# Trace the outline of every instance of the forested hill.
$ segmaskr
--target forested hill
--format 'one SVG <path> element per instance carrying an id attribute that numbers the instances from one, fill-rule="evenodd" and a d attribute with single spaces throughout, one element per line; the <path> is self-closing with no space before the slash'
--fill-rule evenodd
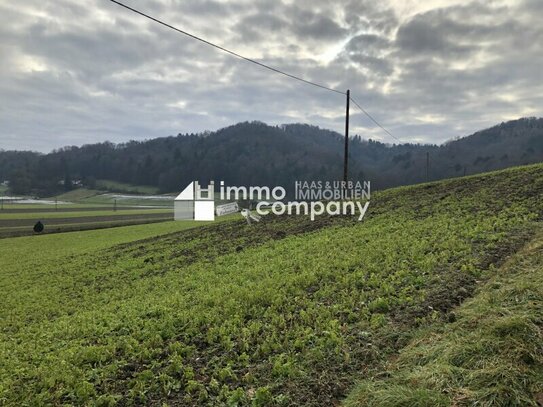
<path id="1" fill-rule="evenodd" d="M 231 185 L 292 185 L 295 180 L 342 179 L 343 138 L 340 134 L 304 124 L 271 126 L 258 122 L 237 124 L 211 133 L 181 135 L 139 142 L 133 141 L 122 144 L 103 143 L 74 147 L 68 147 L 45 154 L 29 152 L 0 151 L 0 181 L 9 180 L 14 193 L 50 194 L 62 187 L 59 181 L 66 180 L 66 186 L 70 185 L 72 180 L 81 180 L 90 187 L 96 179 L 105 179 L 140 185 L 158 186 L 162 192 L 178 191 L 191 181 L 223 180 Z M 543 119 L 528 118 L 507 122 L 439 146 L 406 144 L 392 146 L 374 141 L 362 140 L 358 135 L 350 142 L 350 178 L 355 179 L 370 179 L 375 189 L 421 182 L 426 179 L 426 157 L 429 152 L 430 162 L 429 176 L 431 180 L 477 173 L 518 165 L 543 161 Z"/>

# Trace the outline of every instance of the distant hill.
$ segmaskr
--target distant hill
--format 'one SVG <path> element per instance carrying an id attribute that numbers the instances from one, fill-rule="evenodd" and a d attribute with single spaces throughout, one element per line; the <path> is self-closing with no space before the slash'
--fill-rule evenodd
<path id="1" fill-rule="evenodd" d="M 161 192 L 178 191 L 191 181 L 223 180 L 229 185 L 282 185 L 289 188 L 296 180 L 329 180 L 342 178 L 343 152 L 343 136 L 335 132 L 304 124 L 291 124 L 279 126 L 270 126 L 260 122 L 244 122 L 215 131 L 198 134 L 185 134 L 139 142 L 135 141 L 121 144 L 101 143 L 75 147 L 68 147 L 45 154 L 30 152 L 0 151 L 0 181 L 10 180 L 13 192 L 47 195 L 60 189 L 68 189 L 74 180 L 81 180 L 84 185 L 93 188 L 96 180 L 108 180 L 136 185 L 157 186 Z M 426 154 L 430 157 L 429 179 L 434 180 L 459 176 L 543 161 L 543 119 L 524 118 L 505 123 L 441 145 L 421 145 L 415 144 L 389 145 L 355 136 L 350 143 L 350 178 L 355 179 L 370 179 L 375 189 L 426 181 Z"/>

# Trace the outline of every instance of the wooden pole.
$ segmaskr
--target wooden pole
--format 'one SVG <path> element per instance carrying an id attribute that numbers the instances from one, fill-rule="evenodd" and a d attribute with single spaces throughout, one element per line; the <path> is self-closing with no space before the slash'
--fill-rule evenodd
<path id="1" fill-rule="evenodd" d="M 429 180 L 429 170 L 430 154 L 431 153 L 427 152 L 426 157 L 426 182 L 430 181 Z"/>
<path id="2" fill-rule="evenodd" d="M 344 169 L 343 179 L 346 183 L 348 179 L 348 155 L 349 133 L 349 121 L 350 99 L 350 90 L 347 90 L 346 95 L 346 108 L 345 131 L 344 154 Z"/>

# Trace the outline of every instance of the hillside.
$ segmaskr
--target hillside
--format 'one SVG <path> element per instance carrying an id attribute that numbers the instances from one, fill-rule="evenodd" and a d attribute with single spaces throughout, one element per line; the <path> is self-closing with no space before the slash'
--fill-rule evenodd
<path id="1" fill-rule="evenodd" d="M 450 316 L 451 323 L 438 322 L 419 332 L 414 339 L 387 368 L 386 375 L 380 374 L 365 380 L 356 387 L 349 397 L 345 407 L 380 406 L 461 406 L 534 406 L 543 404 L 543 358 L 541 346 L 543 336 L 541 332 L 543 317 L 543 230 L 539 230 L 535 238 L 521 250 L 509 259 L 486 284 L 482 285 L 475 297 L 456 309 Z"/>
<path id="2" fill-rule="evenodd" d="M 26 152 L 0 152 L 0 180 L 7 179 L 11 181 L 12 189 L 18 194 L 32 193 L 44 196 L 54 195 L 72 180 L 82 180 L 84 185 L 91 189 L 99 188 L 100 180 L 110 180 L 109 187 L 128 184 L 138 185 L 137 189 L 143 190 L 145 185 L 158 188 L 160 192 L 175 192 L 195 179 L 205 183 L 211 179 L 222 180 L 231 185 L 281 185 L 289 189 L 296 180 L 335 180 L 343 178 L 343 137 L 336 133 L 307 125 L 295 124 L 272 127 L 262 123 L 254 122 L 234 125 L 212 133 L 182 135 L 117 145 L 106 143 L 67 148 L 44 155 Z M 443 179 L 543 161 L 543 119 L 521 119 L 503 124 L 439 146 L 412 145 L 389 145 L 374 141 L 366 141 L 357 136 L 353 137 L 350 144 L 350 175 L 352 179 L 370 179 L 376 189 L 424 182 L 426 178 L 426 154 L 430 153 L 429 180 Z"/>
<path id="3" fill-rule="evenodd" d="M 71 253 L 70 245 L 83 245 L 86 231 L 67 239 L 61 252 L 54 240 L 41 240 L 42 258 L 20 254 L 35 247 L 36 239 L 19 238 L 16 249 L 1 252 L 2 271 L 0 337 L 0 400 L 6 405 L 36 404 L 157 405 L 289 405 L 330 406 L 344 399 L 359 380 L 365 380 L 349 400 L 353 403 L 363 400 L 365 388 L 383 389 L 390 364 L 405 346 L 413 347 L 424 332 L 464 320 L 465 313 L 456 317 L 456 307 L 496 277 L 499 269 L 535 235 L 543 219 L 543 165 L 532 165 L 481 175 L 383 191 L 373 196 L 370 210 L 362 224 L 350 218 L 323 218 L 311 222 L 303 217 L 267 217 L 252 227 L 241 221 L 224 222 L 136 241 L 110 245 L 94 231 L 93 246 Z M 535 375 L 527 374 L 519 381 L 497 374 L 488 379 L 512 397 L 510 405 L 535 405 L 535 394 L 542 391 Z M 498 363 L 512 363 L 537 373 L 543 364 L 540 353 L 531 351 L 541 339 L 540 319 L 535 319 L 525 337 L 527 353 L 521 348 Z M 457 361 L 482 356 L 483 348 L 457 347 Z M 444 406 L 453 404 L 439 383 L 422 382 L 424 386 L 433 386 Z M 486 301 L 485 314 L 508 303 Z M 390 382 L 399 389 L 406 382 L 393 371 Z M 542 304 L 540 291 L 531 291 L 530 302 Z M 504 320 L 504 335 L 515 326 Z M 532 272 L 540 274 L 540 267 L 534 263 Z M 440 348 L 450 340 L 444 333 Z"/>

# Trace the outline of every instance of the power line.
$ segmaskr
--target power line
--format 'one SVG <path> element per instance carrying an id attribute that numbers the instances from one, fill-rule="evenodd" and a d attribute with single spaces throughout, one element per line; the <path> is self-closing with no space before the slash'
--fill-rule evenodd
<path id="1" fill-rule="evenodd" d="M 263 63 L 247 57 L 204 39 L 188 32 L 173 26 L 165 22 L 140 11 L 120 2 L 116 0 L 109 0 L 112 2 L 126 9 L 177 32 L 208 45 L 241 59 L 290 78 L 304 83 L 310 85 L 326 90 L 343 95 L 347 95 L 347 93 L 321 84 L 304 79 L 300 77 L 283 71 Z M 394 136 L 375 119 L 351 97 L 349 95 L 349 98 L 356 106 L 380 128 L 391 137 L 401 143 L 401 140 Z"/>
<path id="2" fill-rule="evenodd" d="M 227 53 L 239 58 L 257 65 L 272 71 L 313 86 L 314 86 L 333 92 L 344 95 L 347 94 L 342 91 L 323 85 L 304 79 L 300 77 L 283 71 L 252 59 L 218 45 L 180 29 L 142 12 L 120 2 L 115 0 L 110 0 L 110 1 L 135 13 L 140 15 L 189 37 Z"/>
<path id="3" fill-rule="evenodd" d="M 385 128 L 375 119 L 351 97 L 350 99 L 367 117 L 380 128 L 391 137 L 398 141 L 399 143 L 403 143 L 400 139 L 393 135 Z"/>

